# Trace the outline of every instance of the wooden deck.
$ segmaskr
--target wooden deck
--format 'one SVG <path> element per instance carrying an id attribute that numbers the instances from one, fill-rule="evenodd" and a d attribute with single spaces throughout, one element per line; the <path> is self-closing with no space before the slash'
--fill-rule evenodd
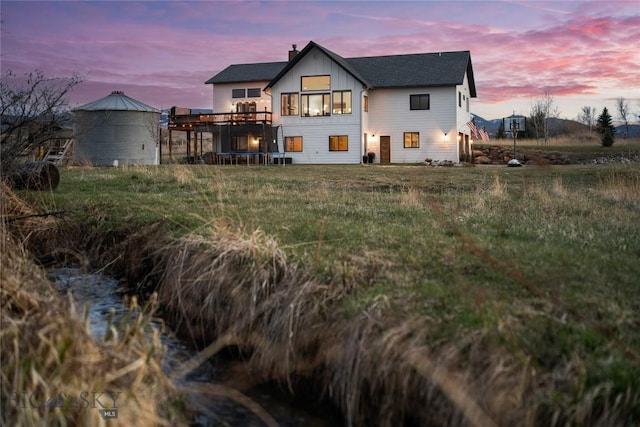
<path id="1" fill-rule="evenodd" d="M 171 130 L 182 131 L 192 131 L 204 126 L 211 125 L 236 125 L 259 124 L 271 125 L 272 121 L 272 113 L 268 111 L 262 112 L 221 113 L 203 114 L 169 114 L 168 128 Z"/>

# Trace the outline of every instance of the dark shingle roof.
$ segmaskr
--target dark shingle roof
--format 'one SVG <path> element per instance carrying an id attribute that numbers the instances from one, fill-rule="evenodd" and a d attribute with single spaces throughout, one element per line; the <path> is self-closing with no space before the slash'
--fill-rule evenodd
<path id="1" fill-rule="evenodd" d="M 384 88 L 430 86 L 446 86 L 463 84 L 465 73 L 467 73 L 471 92 L 471 96 L 475 96 L 475 85 L 471 63 L 470 52 L 466 51 L 454 52 L 432 53 L 370 57 L 352 58 L 345 59 L 365 80 L 373 88 Z"/>
<path id="2" fill-rule="evenodd" d="M 286 62 L 276 62 L 232 65 L 226 68 L 205 82 L 205 84 L 211 84 L 230 83 L 248 81 L 270 81 L 289 63 L 285 61 Z"/>
<path id="3" fill-rule="evenodd" d="M 226 83 L 246 81 L 270 81 L 267 88 L 272 86 L 312 49 L 316 47 L 341 66 L 355 78 L 370 88 L 387 88 L 433 86 L 448 86 L 462 84 L 466 72 L 469 80 L 470 92 L 471 97 L 476 97 L 475 84 L 469 51 L 380 56 L 368 57 L 344 58 L 325 48 L 311 41 L 291 62 L 284 62 L 232 65 L 210 79 L 205 83 Z"/>

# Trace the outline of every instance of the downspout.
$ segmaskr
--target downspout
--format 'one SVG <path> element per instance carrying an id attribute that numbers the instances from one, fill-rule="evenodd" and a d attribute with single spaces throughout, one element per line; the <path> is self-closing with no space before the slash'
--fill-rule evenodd
<path id="1" fill-rule="evenodd" d="M 364 111 L 362 103 L 363 103 L 363 93 L 369 89 L 368 87 L 364 87 L 360 92 L 360 112 L 359 116 L 360 126 L 360 138 L 364 138 L 363 117 Z M 366 142 L 361 139 L 359 160 L 361 167 L 363 164 L 364 149 L 364 144 L 366 144 Z"/>

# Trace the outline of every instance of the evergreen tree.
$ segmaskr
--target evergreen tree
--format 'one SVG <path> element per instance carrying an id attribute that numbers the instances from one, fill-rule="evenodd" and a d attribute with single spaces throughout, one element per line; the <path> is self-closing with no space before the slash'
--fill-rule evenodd
<path id="1" fill-rule="evenodd" d="M 603 147 L 609 147 L 613 145 L 614 141 L 615 128 L 612 123 L 612 118 L 608 111 L 609 110 L 605 107 L 602 113 L 598 118 L 596 127 L 596 131 L 601 135 L 601 142 Z"/>

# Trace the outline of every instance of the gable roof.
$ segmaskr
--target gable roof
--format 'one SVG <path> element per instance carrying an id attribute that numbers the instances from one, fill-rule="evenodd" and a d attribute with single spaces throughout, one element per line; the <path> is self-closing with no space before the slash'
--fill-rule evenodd
<path id="1" fill-rule="evenodd" d="M 271 87 L 292 68 L 309 52 L 314 48 L 318 49 L 343 68 L 357 80 L 367 86 L 370 86 L 360 74 L 351 64 L 348 60 L 323 47 L 312 41 L 310 41 L 305 48 L 301 51 L 290 61 L 284 67 L 268 84 L 265 89 L 267 89 Z"/>
<path id="2" fill-rule="evenodd" d="M 310 41 L 290 62 L 283 62 L 231 65 L 210 79 L 205 83 L 228 83 L 246 81 L 269 81 L 265 89 L 272 87 L 279 80 L 309 52 L 315 48 L 319 50 L 342 67 L 357 80 L 370 89 L 385 88 L 436 86 L 449 86 L 462 84 L 466 73 L 469 83 L 471 97 L 476 97 L 476 91 L 472 65 L 469 51 L 430 53 L 344 58 L 314 42 Z"/>

